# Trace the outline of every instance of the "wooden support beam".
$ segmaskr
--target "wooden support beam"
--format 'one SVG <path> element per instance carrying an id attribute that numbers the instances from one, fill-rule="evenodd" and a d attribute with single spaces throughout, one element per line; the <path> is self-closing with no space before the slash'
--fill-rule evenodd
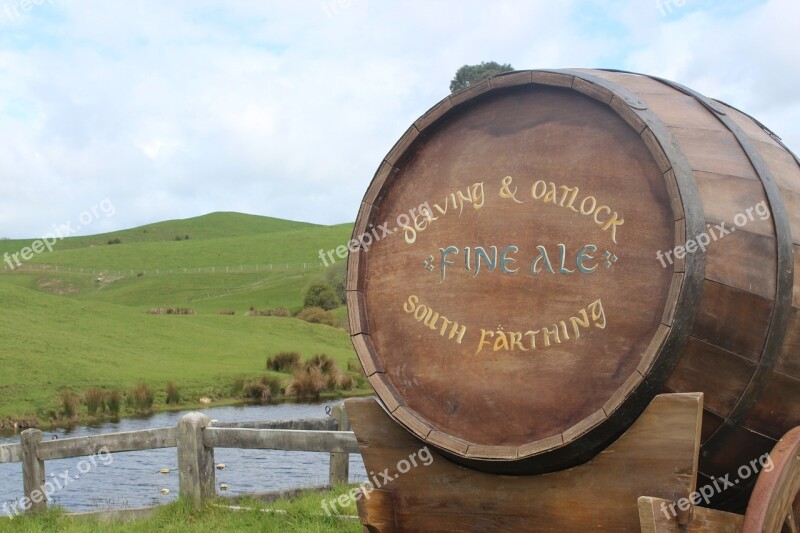
<path id="1" fill-rule="evenodd" d="M 638 501 L 641 495 L 652 495 L 672 502 L 688 496 L 695 486 L 702 414 L 702 394 L 671 394 L 657 396 L 634 425 L 615 442 L 587 463 L 567 470 L 532 476 L 503 476 L 480 472 L 459 466 L 433 451 L 390 418 L 374 399 L 350 399 L 345 402 L 367 470 L 380 473 L 380 497 L 365 496 L 358 501 L 361 521 L 370 532 L 402 531 L 407 532 L 451 531 L 472 532 L 495 531 L 588 531 L 641 532 Z"/>
<path id="2" fill-rule="evenodd" d="M 670 510 L 670 506 L 674 506 L 674 502 L 658 498 L 641 497 L 638 502 L 639 514 L 642 533 L 741 533 L 744 520 L 742 515 L 724 512 L 701 507 L 695 507 L 686 525 L 680 525 L 677 519 Z"/>

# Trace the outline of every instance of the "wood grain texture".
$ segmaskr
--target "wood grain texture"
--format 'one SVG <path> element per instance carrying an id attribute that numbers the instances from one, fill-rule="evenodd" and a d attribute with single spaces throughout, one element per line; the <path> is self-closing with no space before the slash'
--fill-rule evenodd
<path id="1" fill-rule="evenodd" d="M 681 526 L 669 511 L 669 507 L 673 502 L 658 498 L 641 497 L 638 502 L 642 533 L 740 533 L 745 519 L 742 515 L 698 507 L 694 508 L 692 516 L 688 524 Z M 663 513 L 666 507 L 667 513 Z"/>
<path id="2" fill-rule="evenodd" d="M 178 471 L 180 495 L 192 503 L 195 508 L 199 508 L 207 501 L 216 496 L 216 481 L 214 454 L 214 449 L 204 445 L 204 433 L 209 427 L 211 422 L 208 416 L 198 412 L 193 412 L 182 417 L 178 425 L 177 445 L 178 449 Z M 243 430 L 231 429 L 223 431 L 241 431 Z"/>
<path id="3" fill-rule="evenodd" d="M 503 532 L 536 531 L 641 531 L 637 501 L 642 494 L 652 494 L 672 501 L 689 495 L 694 488 L 694 475 L 699 442 L 702 396 L 698 394 L 658 396 L 625 435 L 589 463 L 566 471 L 536 476 L 497 476 L 460 467 L 432 451 L 427 455 L 423 444 L 392 421 L 373 399 L 350 399 L 346 403 L 368 472 L 385 472 L 386 476 L 375 476 L 381 485 L 376 498 L 362 499 L 359 503 L 361 522 L 375 532 L 392 531 L 416 532 L 489 531 Z M 411 456 L 418 465 L 405 471 Z"/>
<path id="4" fill-rule="evenodd" d="M 204 429 L 202 442 L 208 448 L 265 449 L 316 452 L 357 453 L 358 449 L 353 434 L 349 431 L 315 431 L 271 429 L 221 428 L 209 427 Z"/>
<path id="5" fill-rule="evenodd" d="M 794 378 L 800 379 L 800 358 L 796 356 L 800 351 L 800 309 L 794 306 L 790 312 L 790 322 L 789 331 L 786 338 L 781 355 L 776 366 L 776 370 Z"/>
<path id="6" fill-rule="evenodd" d="M 779 438 L 787 427 L 793 427 L 800 426 L 800 379 L 795 378 L 775 371 L 770 376 L 764 393 L 754 407 L 745 423 L 746 427 L 752 430 L 775 439 Z"/>
<path id="7" fill-rule="evenodd" d="M 756 366 L 753 362 L 695 338 L 690 339 L 676 368 L 665 385 L 672 391 L 683 391 L 692 390 L 706 393 L 705 405 L 708 410 L 720 416 L 727 417 L 735 406 L 753 375 Z"/>
<path id="8" fill-rule="evenodd" d="M 707 280 L 703 287 L 703 295 L 700 302 L 700 309 L 692 333 L 695 338 L 755 362 L 760 359 L 773 309 L 773 301 L 748 292 Z M 743 308 L 749 312 L 743 313 Z"/>
<path id="9" fill-rule="evenodd" d="M 175 447 L 177 440 L 177 428 L 161 428 L 111 434 L 54 440 L 41 442 L 37 448 L 37 455 L 44 460 L 96 455 L 101 449 L 110 453 Z"/>
<path id="10" fill-rule="evenodd" d="M 45 461 L 37 455 L 37 447 L 42 443 L 42 432 L 37 429 L 29 429 L 21 432 L 22 469 L 24 496 L 30 500 L 29 512 L 34 513 L 45 511 L 47 507 L 47 501 L 44 496 L 46 493 L 44 485 L 46 480 Z"/>
<path id="11" fill-rule="evenodd" d="M 493 77 L 490 82 L 493 89 L 510 87 L 520 85 L 528 84 L 532 83 L 532 71 L 515 71 L 506 73 Z"/>
<path id="12" fill-rule="evenodd" d="M 16 463 L 22 461 L 22 452 L 19 444 L 8 444 L 6 445 L 0 446 L 0 463 Z"/>
<path id="13" fill-rule="evenodd" d="M 253 421 L 231 422 L 214 422 L 212 427 L 219 428 L 236 428 L 259 429 L 286 429 L 316 431 L 335 431 L 339 429 L 339 424 L 336 418 L 330 417 L 325 418 L 296 419 L 288 420 L 275 420 Z"/>

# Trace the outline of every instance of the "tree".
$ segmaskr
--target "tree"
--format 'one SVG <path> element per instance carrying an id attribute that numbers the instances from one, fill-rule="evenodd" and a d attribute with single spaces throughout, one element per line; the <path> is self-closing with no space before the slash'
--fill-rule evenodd
<path id="1" fill-rule="evenodd" d="M 450 84 L 450 89 L 451 93 L 457 92 L 483 80 L 499 74 L 514 70 L 510 64 L 499 64 L 496 62 L 492 61 L 490 62 L 482 62 L 477 65 L 465 65 L 459 68 Z"/>
<path id="2" fill-rule="evenodd" d="M 342 302 L 346 301 L 346 285 L 347 265 L 343 262 L 337 262 L 328 267 L 325 275 L 326 281 L 335 291 Z"/>
<path id="3" fill-rule="evenodd" d="M 334 289 L 327 283 L 317 281 L 312 283 L 306 293 L 304 301 L 304 307 L 319 307 L 325 310 L 330 310 L 340 306 L 341 302 Z"/>

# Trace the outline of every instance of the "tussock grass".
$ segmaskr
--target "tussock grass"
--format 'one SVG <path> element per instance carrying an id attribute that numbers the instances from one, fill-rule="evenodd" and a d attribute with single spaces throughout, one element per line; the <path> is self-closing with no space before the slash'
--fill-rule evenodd
<path id="1" fill-rule="evenodd" d="M 173 381 L 168 381 L 166 387 L 166 403 L 172 405 L 179 404 L 181 399 L 180 392 L 178 388 Z"/>
<path id="2" fill-rule="evenodd" d="M 105 408 L 106 393 L 99 389 L 93 388 L 88 390 L 84 394 L 84 401 L 87 407 L 88 415 L 95 416 L 99 411 L 102 412 Z"/>
<path id="3" fill-rule="evenodd" d="M 128 398 L 129 406 L 133 408 L 138 412 L 147 412 L 151 411 L 155 402 L 155 395 L 151 388 L 145 383 L 140 383 L 131 388 Z"/>
<path id="4" fill-rule="evenodd" d="M 267 370 L 290 373 L 296 371 L 301 366 L 301 355 L 297 352 L 280 352 L 266 359 L 266 366 Z"/>
<path id="5" fill-rule="evenodd" d="M 77 416 L 80 403 L 80 398 L 75 393 L 70 390 L 64 390 L 61 395 L 61 410 L 59 414 L 68 420 L 74 420 Z"/>

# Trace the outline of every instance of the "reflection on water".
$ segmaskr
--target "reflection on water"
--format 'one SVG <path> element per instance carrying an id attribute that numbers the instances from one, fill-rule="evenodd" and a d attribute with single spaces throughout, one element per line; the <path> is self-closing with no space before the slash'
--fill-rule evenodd
<path id="1" fill-rule="evenodd" d="M 52 496 L 52 502 L 74 512 L 112 508 L 148 506 L 173 501 L 178 495 L 177 450 L 173 448 L 135 452 L 117 453 L 109 457 L 81 458 L 46 461 L 46 479 L 64 487 Z M 251 493 L 327 484 L 329 455 L 325 453 L 293 452 L 260 450 L 216 449 L 214 462 L 225 464 L 225 469 L 216 471 L 218 487 L 222 483 L 228 486 L 227 494 Z M 220 407 L 203 410 L 210 418 L 225 422 L 260 420 L 279 420 L 326 417 L 326 408 L 338 402 L 331 401 L 317 404 L 286 404 L 263 406 Z M 56 430 L 44 433 L 44 439 L 74 437 L 173 426 L 189 411 L 157 414 L 147 418 L 122 420 L 66 430 Z M 23 496 L 21 464 L 0 464 L 0 506 Z M 367 479 L 360 455 L 350 455 L 350 478 L 353 482 Z M 19 443 L 19 436 L 0 437 L 0 444 Z M 161 469 L 170 469 L 170 474 L 160 474 Z M 162 495 L 162 489 L 168 489 L 170 494 Z"/>

